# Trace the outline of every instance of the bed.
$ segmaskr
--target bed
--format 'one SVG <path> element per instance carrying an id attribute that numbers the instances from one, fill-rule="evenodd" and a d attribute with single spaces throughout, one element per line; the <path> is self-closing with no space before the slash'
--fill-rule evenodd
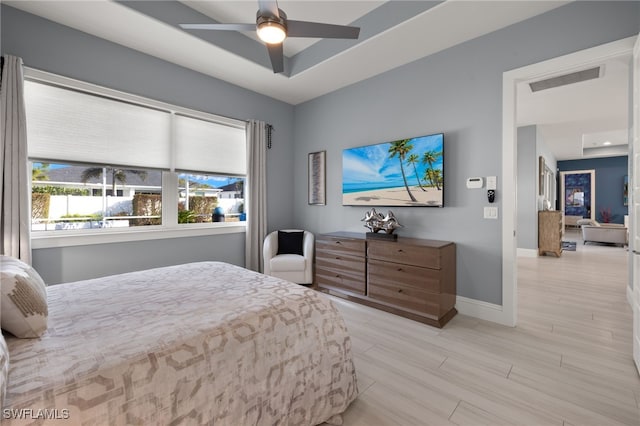
<path id="1" fill-rule="evenodd" d="M 40 415 L 38 424 L 59 423 L 64 418 L 71 424 L 238 425 L 312 425 L 324 422 L 341 423 L 340 415 L 358 394 L 350 341 L 343 319 L 329 299 L 313 290 L 222 262 L 197 262 L 47 287 L 48 327 L 39 339 L 19 339 L 5 334 L 10 357 L 7 389 L 3 409 L 3 425 L 23 424 L 6 416 L 7 410 L 27 409 L 30 416 Z"/>

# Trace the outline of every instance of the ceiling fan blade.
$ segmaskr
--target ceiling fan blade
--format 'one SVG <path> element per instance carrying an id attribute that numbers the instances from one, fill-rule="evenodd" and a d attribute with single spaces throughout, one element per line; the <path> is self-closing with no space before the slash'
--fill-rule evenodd
<path id="1" fill-rule="evenodd" d="M 275 73 L 280 73 L 284 71 L 284 63 L 283 46 L 281 42 L 277 44 L 266 44 L 269 54 L 274 74 Z"/>
<path id="2" fill-rule="evenodd" d="M 178 24 L 182 29 L 189 30 L 217 30 L 240 31 L 256 31 L 256 24 L 238 24 L 226 23 L 224 24 Z"/>
<path id="3" fill-rule="evenodd" d="M 277 0 L 258 0 L 259 8 L 258 14 L 262 16 L 265 15 L 269 15 L 279 19 L 280 15 L 278 7 Z"/>
<path id="4" fill-rule="evenodd" d="M 290 37 L 302 37 L 325 38 L 357 39 L 361 28 L 355 27 L 329 24 L 303 21 L 287 20 L 287 35 Z"/>

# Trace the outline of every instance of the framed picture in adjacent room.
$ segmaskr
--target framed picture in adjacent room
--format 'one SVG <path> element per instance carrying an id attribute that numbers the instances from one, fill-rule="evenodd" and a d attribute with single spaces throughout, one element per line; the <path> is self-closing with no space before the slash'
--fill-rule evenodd
<path id="1" fill-rule="evenodd" d="M 308 203 L 311 205 L 326 205 L 326 151 L 320 151 L 308 154 Z"/>

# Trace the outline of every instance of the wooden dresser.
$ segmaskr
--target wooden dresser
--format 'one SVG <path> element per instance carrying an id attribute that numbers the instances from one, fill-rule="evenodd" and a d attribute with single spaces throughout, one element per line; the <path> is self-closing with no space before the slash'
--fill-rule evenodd
<path id="1" fill-rule="evenodd" d="M 445 324 L 457 313 L 455 309 L 456 295 L 456 247 L 452 242 L 400 237 L 397 241 L 365 239 L 365 234 L 339 232 L 316 236 L 316 258 L 315 281 L 319 289 L 361 303 L 396 314 L 439 327 Z"/>
<path id="2" fill-rule="evenodd" d="M 538 254 L 541 256 L 546 253 L 553 253 L 559 258 L 562 252 L 562 236 L 563 232 L 562 215 L 562 211 L 538 211 Z"/>

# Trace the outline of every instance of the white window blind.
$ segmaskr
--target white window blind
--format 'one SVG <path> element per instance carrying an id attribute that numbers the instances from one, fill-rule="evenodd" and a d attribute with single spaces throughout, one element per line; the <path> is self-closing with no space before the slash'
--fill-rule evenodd
<path id="1" fill-rule="evenodd" d="M 38 159 L 55 160 L 69 162 L 96 163 L 126 166 L 140 166 L 152 168 L 170 169 L 170 130 L 171 116 L 169 112 L 157 110 L 112 99 L 31 81 L 25 81 L 25 96 L 29 157 Z"/>
<path id="2" fill-rule="evenodd" d="M 245 129 L 197 119 L 180 115 L 175 115 L 175 137 L 177 145 L 175 164 L 176 170 L 191 171 L 198 171 L 232 175 L 246 175 L 246 133 Z"/>

